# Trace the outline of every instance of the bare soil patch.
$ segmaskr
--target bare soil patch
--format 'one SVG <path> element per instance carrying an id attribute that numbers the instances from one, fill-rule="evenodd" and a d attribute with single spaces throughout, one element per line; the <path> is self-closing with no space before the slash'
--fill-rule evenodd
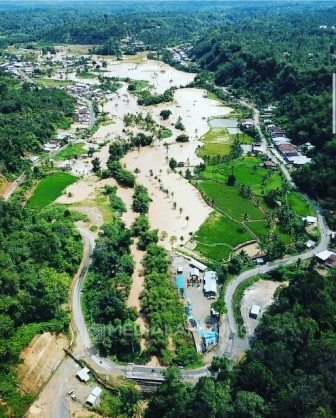
<path id="1" fill-rule="evenodd" d="M 18 370 L 19 382 L 24 391 L 34 395 L 37 394 L 50 377 L 65 356 L 63 349 L 68 347 L 68 339 L 63 335 L 57 335 L 47 332 L 40 335 L 36 335 L 30 343 L 21 353 L 20 357 L 23 361 Z"/>
<path id="2" fill-rule="evenodd" d="M 241 312 L 244 322 L 246 328 L 247 336 L 250 337 L 254 334 L 255 329 L 259 322 L 261 317 L 266 310 L 273 302 L 273 297 L 276 290 L 280 285 L 284 285 L 283 283 L 275 282 L 267 280 L 260 280 L 255 283 L 245 291 L 243 297 L 241 305 Z M 251 308 L 254 304 L 260 306 L 260 311 L 259 318 L 257 319 L 250 318 L 249 315 Z"/>

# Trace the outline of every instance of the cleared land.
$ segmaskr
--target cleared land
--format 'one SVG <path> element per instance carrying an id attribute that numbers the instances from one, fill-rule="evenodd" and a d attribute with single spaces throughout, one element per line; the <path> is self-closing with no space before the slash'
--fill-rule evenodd
<path id="1" fill-rule="evenodd" d="M 49 87 L 66 87 L 72 84 L 72 82 L 70 81 L 64 80 L 46 79 L 40 78 L 42 79 L 35 79 L 34 81 L 39 85 L 41 85 Z"/>
<path id="2" fill-rule="evenodd" d="M 66 173 L 60 172 L 51 175 L 41 180 L 38 184 L 35 190 L 33 195 L 27 203 L 26 208 L 43 208 L 51 203 L 60 196 L 63 190 L 69 185 L 75 182 L 78 178 Z"/>
<path id="3" fill-rule="evenodd" d="M 36 335 L 26 348 L 22 352 L 20 356 L 22 362 L 18 369 L 18 374 L 21 388 L 32 395 L 36 395 L 47 381 L 58 366 L 65 355 L 63 348 L 68 348 L 68 342 L 66 337 L 61 334 L 57 336 L 48 332 L 38 335 Z"/>

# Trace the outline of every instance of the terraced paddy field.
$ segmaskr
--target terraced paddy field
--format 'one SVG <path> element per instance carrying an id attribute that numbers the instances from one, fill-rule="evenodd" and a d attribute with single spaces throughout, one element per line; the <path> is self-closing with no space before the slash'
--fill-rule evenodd
<path id="1" fill-rule="evenodd" d="M 256 220 L 263 219 L 264 217 L 263 213 L 254 205 L 251 199 L 247 199 L 242 197 L 234 186 L 230 186 L 220 183 L 208 181 L 204 181 L 199 184 L 204 193 L 213 200 L 216 207 L 225 212 L 237 220 L 242 221 L 243 214 L 247 214 L 250 220 Z"/>
<path id="2" fill-rule="evenodd" d="M 247 225 L 250 230 L 260 239 L 261 238 L 267 237 L 267 236 L 269 232 L 269 227 L 267 226 L 265 221 L 255 221 L 251 222 L 247 222 Z"/>
<path id="3" fill-rule="evenodd" d="M 223 259 L 227 259 L 233 248 L 240 244 L 254 239 L 253 235 L 241 224 L 232 220 L 228 217 L 217 212 L 218 211 L 213 211 L 205 222 L 194 236 L 193 240 L 197 242 L 195 249 L 197 251 L 206 257 L 219 260 Z"/>
<path id="4" fill-rule="evenodd" d="M 217 165 L 208 165 L 205 172 L 201 175 L 206 179 L 213 179 L 226 182 L 230 174 L 234 174 L 236 178 L 237 183 L 251 187 L 254 195 L 262 195 L 262 192 L 266 193 L 270 191 L 281 187 L 281 177 L 278 173 L 262 167 L 262 161 L 256 157 L 241 157 L 231 162 Z"/>
<path id="5" fill-rule="evenodd" d="M 32 196 L 28 201 L 26 205 L 27 208 L 42 208 L 48 205 L 61 195 L 62 191 L 68 186 L 76 181 L 78 178 L 67 173 L 59 172 L 51 175 L 41 180 L 38 184 Z"/>
<path id="6" fill-rule="evenodd" d="M 210 157 L 227 155 L 231 152 L 232 144 L 236 139 L 243 144 L 250 144 L 253 142 L 253 138 L 245 134 L 229 134 L 226 128 L 216 128 L 212 127 L 200 140 L 204 143 L 204 145 L 199 153 L 200 157 L 208 156 Z"/>

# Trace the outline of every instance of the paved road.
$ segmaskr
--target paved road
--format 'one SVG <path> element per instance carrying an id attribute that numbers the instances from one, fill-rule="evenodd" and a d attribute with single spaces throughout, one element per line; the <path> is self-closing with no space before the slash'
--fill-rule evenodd
<path id="1" fill-rule="evenodd" d="M 319 207 L 315 204 L 318 220 L 318 225 L 321 232 L 321 242 L 314 248 L 304 253 L 286 258 L 282 260 L 271 262 L 264 265 L 242 273 L 238 276 L 228 285 L 225 296 L 225 301 L 227 308 L 227 312 L 231 335 L 235 336 L 237 332 L 234 317 L 232 303 L 233 295 L 238 285 L 250 278 L 259 274 L 266 273 L 282 265 L 292 264 L 300 259 L 302 260 L 309 259 L 319 252 L 327 249 L 329 238 L 327 225 Z"/>
<path id="2" fill-rule="evenodd" d="M 93 108 L 92 102 L 88 100 L 86 100 L 88 105 L 89 111 L 89 124 L 88 128 L 89 130 L 92 129 L 93 126 L 95 121 L 95 114 Z"/>
<path id="3" fill-rule="evenodd" d="M 24 174 L 23 172 L 15 181 L 7 192 L 4 196 L 4 200 L 6 201 L 10 200 L 9 199 L 12 195 L 22 183 L 24 180 L 26 176 L 25 172 Z"/>
<path id="4" fill-rule="evenodd" d="M 161 367 L 141 366 L 136 366 L 136 372 L 133 365 L 123 366 L 117 364 L 106 358 L 100 357 L 98 352 L 93 346 L 86 327 L 80 300 L 83 281 L 88 270 L 89 265 L 94 246 L 94 238 L 90 232 L 82 228 L 77 228 L 86 242 L 86 250 L 84 254 L 84 263 L 75 286 L 72 298 L 73 312 L 73 318 L 82 345 L 90 359 L 90 362 L 94 364 L 101 370 L 115 374 L 120 374 L 146 379 L 155 378 L 155 376 L 160 374 L 165 368 Z M 244 281 L 260 273 L 266 273 L 282 265 L 292 264 L 302 258 L 302 260 L 310 258 L 317 253 L 326 249 L 328 245 L 328 228 L 324 218 L 320 207 L 313 201 L 308 198 L 314 205 L 317 213 L 318 221 L 318 225 L 321 232 L 321 240 L 317 247 L 302 254 L 269 263 L 263 266 L 246 271 L 235 278 L 228 286 L 225 296 L 225 300 L 228 312 L 227 313 L 229 328 L 229 335 L 231 335 L 231 356 L 234 351 L 234 347 L 237 342 L 235 337 L 237 333 L 234 318 L 232 306 L 232 301 L 233 295 L 238 285 Z M 202 376 L 210 375 L 206 365 L 200 368 L 192 370 L 181 370 L 182 377 L 186 380 L 196 381 Z M 266 139 L 262 133 L 259 120 L 259 111 L 252 106 L 241 100 L 241 104 L 253 109 L 256 128 L 259 132 L 267 153 L 271 159 L 275 158 L 267 147 L 267 143 Z M 228 344 L 227 338 L 220 338 L 221 345 L 218 349 L 218 353 L 228 353 L 225 350 Z M 282 170 L 292 185 L 293 182 L 287 169 L 281 164 Z M 244 345 L 244 341 L 240 340 L 240 344 Z M 248 348 L 248 343 L 246 343 L 244 348 Z"/>

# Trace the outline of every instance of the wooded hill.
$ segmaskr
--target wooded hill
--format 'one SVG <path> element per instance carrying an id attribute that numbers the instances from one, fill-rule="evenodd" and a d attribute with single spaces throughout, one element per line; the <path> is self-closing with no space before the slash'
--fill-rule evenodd
<path id="1" fill-rule="evenodd" d="M 8 178 L 13 179 L 27 167 L 27 160 L 24 159 L 28 153 L 37 152 L 42 149 L 42 144 L 48 142 L 57 131 L 57 128 L 67 129 L 70 125 L 71 118 L 74 112 L 74 105 L 75 99 L 62 90 L 39 87 L 26 83 L 22 84 L 17 79 L 6 74 L 0 69 L 0 172 Z"/>
<path id="2" fill-rule="evenodd" d="M 40 212 L 25 210 L 17 203 L 6 203 L 0 200 L 0 396 L 1 400 L 0 409 L 0 416 L 22 417 L 33 399 L 31 395 L 21 396 L 16 387 L 16 366 L 21 350 L 26 347 L 35 335 L 44 331 L 52 331 L 63 332 L 68 330 L 69 316 L 63 305 L 67 301 L 70 282 L 79 265 L 82 254 L 82 242 L 79 234 L 73 226 L 74 218 L 69 211 L 56 208 L 49 208 Z"/>
<path id="3" fill-rule="evenodd" d="M 192 51 L 193 56 L 203 70 L 198 76 L 196 81 L 201 87 L 213 82 L 219 85 L 229 87 L 230 91 L 237 96 L 251 98 L 261 108 L 274 103 L 277 107 L 272 120 L 283 128 L 294 143 L 302 144 L 308 141 L 317 147 L 312 155 L 314 163 L 306 166 L 294 174 L 295 181 L 302 189 L 315 198 L 321 198 L 325 209 L 332 209 L 327 214 L 328 220 L 332 227 L 336 227 L 336 217 L 331 211 L 336 202 L 336 173 L 334 169 L 336 153 L 335 138 L 332 134 L 332 74 L 335 70 L 336 58 L 335 52 L 336 32 L 333 28 L 336 9 L 334 5 L 311 4 L 309 5 L 285 6 L 281 8 L 274 7 L 261 13 L 252 15 L 236 24 L 229 24 L 222 28 L 211 31 L 197 42 Z"/>

